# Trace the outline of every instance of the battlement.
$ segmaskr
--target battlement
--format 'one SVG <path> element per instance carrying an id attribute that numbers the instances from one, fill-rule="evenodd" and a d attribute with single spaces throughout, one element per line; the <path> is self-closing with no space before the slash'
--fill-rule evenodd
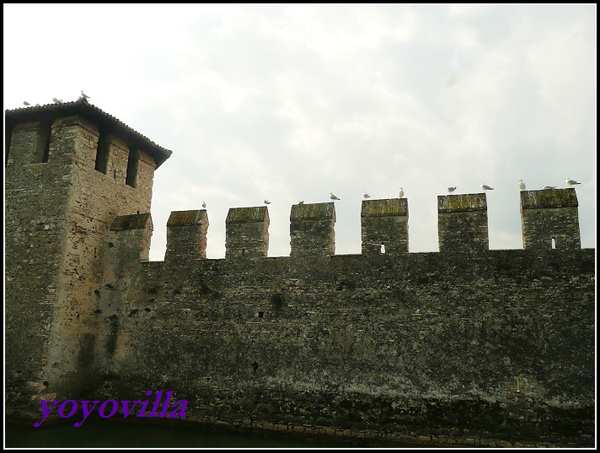
<path id="1" fill-rule="evenodd" d="M 522 224 L 523 248 L 536 250 L 547 249 L 568 249 L 581 248 L 581 244 L 578 214 L 578 203 L 575 188 L 532 191 L 522 191 L 520 197 L 520 207 Z"/>
<path id="2" fill-rule="evenodd" d="M 236 208 L 231 208 L 228 213 L 226 220 L 226 258 L 236 258 L 243 257 L 250 258 L 263 257 L 267 256 L 269 243 L 269 238 L 268 229 L 270 222 L 267 207 L 264 206 L 260 207 Z"/>
<path id="3" fill-rule="evenodd" d="M 404 253 L 408 252 L 408 200 L 405 198 L 396 198 L 392 199 L 368 200 L 362 200 L 361 211 L 361 228 L 362 254 L 378 254 L 382 253 L 391 254 Z"/>
<path id="4" fill-rule="evenodd" d="M 336 218 L 335 211 L 335 205 L 332 201 L 326 203 L 304 204 L 293 205 L 291 209 L 290 220 L 290 230 L 291 248 L 290 257 L 297 257 L 313 256 L 318 257 L 330 256 L 335 254 L 335 236 L 334 227 Z"/>
<path id="5" fill-rule="evenodd" d="M 207 232 L 209 224 L 207 212 L 204 208 L 204 210 L 176 211 L 171 213 L 167 223 L 167 248 L 165 256 L 165 261 L 170 261 L 194 259 L 202 259 L 206 258 Z"/>
<path id="6" fill-rule="evenodd" d="M 580 249 L 580 244 L 577 211 L 578 204 L 575 189 L 527 191 L 521 192 L 521 209 L 524 238 L 524 248 L 540 248 L 551 249 L 555 241 L 559 249 Z M 439 249 L 440 253 L 481 253 L 489 250 L 487 202 L 485 193 L 438 196 L 438 227 Z M 408 201 L 405 197 L 391 199 L 363 200 L 361 207 L 361 231 L 362 255 L 369 256 L 384 254 L 399 255 L 409 253 L 408 236 Z M 335 203 L 292 204 L 290 216 L 291 257 L 326 257 L 335 255 Z M 269 215 L 267 206 L 260 207 L 230 208 L 226 220 L 226 259 L 239 257 L 258 258 L 267 256 L 269 237 Z M 168 240 L 166 260 L 171 261 L 178 257 L 184 257 L 192 259 L 205 258 L 208 218 L 205 210 L 196 211 L 172 212 L 168 222 Z"/>
<path id="7" fill-rule="evenodd" d="M 438 196 L 438 226 L 439 248 L 441 253 L 471 253 L 489 250 L 487 206 L 486 193 L 477 193 L 475 194 L 465 194 Z"/>

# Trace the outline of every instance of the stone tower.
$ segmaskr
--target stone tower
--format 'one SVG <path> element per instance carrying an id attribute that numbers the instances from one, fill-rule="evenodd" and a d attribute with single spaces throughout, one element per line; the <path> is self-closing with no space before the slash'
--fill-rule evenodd
<path id="1" fill-rule="evenodd" d="M 539 250 L 544 249 L 556 249 L 560 250 L 581 248 L 580 231 L 578 217 L 578 201 L 574 187 L 565 189 L 524 191 L 520 192 L 520 205 L 522 224 L 523 248 Z"/>
<path id="2" fill-rule="evenodd" d="M 20 390 L 7 395 L 7 399 L 29 395 L 55 393 L 57 398 L 74 397 L 89 381 L 96 350 L 101 347 L 102 315 L 98 313 L 99 301 L 107 289 L 102 286 L 104 270 L 109 266 L 110 247 L 114 246 L 110 228 L 117 216 L 146 216 L 115 228 L 122 229 L 143 227 L 151 232 L 150 208 L 154 170 L 171 155 L 171 151 L 164 149 L 96 107 L 82 99 L 73 102 L 5 111 L 6 143 L 5 159 L 6 265 L 6 372 L 7 388 Z M 146 249 L 137 256 L 148 257 Z M 149 248 L 149 235 L 143 243 Z"/>

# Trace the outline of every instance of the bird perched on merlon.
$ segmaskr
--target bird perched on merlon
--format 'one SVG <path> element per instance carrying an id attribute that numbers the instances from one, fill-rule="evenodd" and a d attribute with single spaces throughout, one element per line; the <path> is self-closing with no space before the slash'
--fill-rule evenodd
<path id="1" fill-rule="evenodd" d="M 523 180 L 521 179 L 517 180 L 519 181 L 519 186 L 520 190 L 526 190 L 526 186 Z"/>
<path id="2" fill-rule="evenodd" d="M 370 198 L 370 195 L 364 191 L 363 192 L 363 198 L 367 199 Z"/>
<path id="3" fill-rule="evenodd" d="M 399 194 L 399 198 L 403 198 L 404 194 L 404 191 L 402 187 L 400 187 Z"/>
<path id="4" fill-rule="evenodd" d="M 330 198 L 333 200 L 339 200 L 341 199 L 337 197 L 337 196 L 330 192 Z"/>
<path id="5" fill-rule="evenodd" d="M 556 186 L 545 185 L 541 187 L 541 190 L 551 190 L 556 189 Z"/>
<path id="6" fill-rule="evenodd" d="M 266 205 L 267 205 L 271 203 L 271 201 L 266 199 L 264 201 L 265 206 Z"/>
<path id="7" fill-rule="evenodd" d="M 581 184 L 575 180 L 573 180 L 568 177 L 566 179 L 565 177 L 565 182 L 569 185 L 571 186 Z"/>
<path id="8" fill-rule="evenodd" d="M 62 100 L 58 99 L 55 97 L 53 97 L 53 101 L 58 104 L 62 104 L 63 102 Z"/>
<path id="9" fill-rule="evenodd" d="M 31 106 L 29 105 L 31 104 L 26 101 L 23 102 L 24 106 L 28 107 L 26 106 Z"/>
<path id="10" fill-rule="evenodd" d="M 447 188 L 448 193 L 451 193 L 455 191 L 457 187 L 458 186 L 452 186 Z"/>
<path id="11" fill-rule="evenodd" d="M 79 99 L 84 101 L 87 102 L 87 101 L 90 97 L 83 92 L 83 90 L 81 90 L 81 95 Z"/>
<path id="12" fill-rule="evenodd" d="M 207 207 L 207 205 L 205 201 L 203 201 L 202 204 L 202 208 L 206 209 Z"/>
<path id="13" fill-rule="evenodd" d="M 482 190 L 494 190 L 491 186 L 487 185 L 482 182 L 481 185 Z"/>

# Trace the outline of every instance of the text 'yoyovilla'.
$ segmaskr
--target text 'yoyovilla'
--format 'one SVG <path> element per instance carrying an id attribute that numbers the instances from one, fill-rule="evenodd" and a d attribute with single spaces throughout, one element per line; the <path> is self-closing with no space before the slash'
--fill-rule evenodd
<path id="1" fill-rule="evenodd" d="M 139 402 L 138 411 L 135 417 L 148 417 L 181 418 L 185 417 L 185 411 L 187 407 L 187 400 L 180 400 L 176 402 L 169 408 L 173 392 L 168 390 L 166 393 L 166 398 L 159 413 L 160 401 L 163 395 L 163 391 L 158 391 L 150 414 L 145 414 L 150 400 L 140 401 L 123 401 L 109 400 L 103 402 L 99 401 L 80 401 L 83 417 L 82 421 L 73 425 L 75 427 L 80 427 L 100 402 L 97 410 L 100 417 L 105 418 L 111 417 L 117 413 L 120 405 L 122 406 L 123 417 L 127 417 L 135 411 L 134 410 Z M 69 418 L 78 412 L 79 405 L 78 401 L 72 400 L 67 400 L 61 403 L 60 401 L 41 401 L 43 416 L 42 420 L 38 423 L 32 425 L 39 428 L 46 419 L 58 404 L 57 414 L 60 418 Z M 153 391 L 147 391 L 146 395 L 151 396 Z M 48 406 L 52 403 L 51 407 Z"/>

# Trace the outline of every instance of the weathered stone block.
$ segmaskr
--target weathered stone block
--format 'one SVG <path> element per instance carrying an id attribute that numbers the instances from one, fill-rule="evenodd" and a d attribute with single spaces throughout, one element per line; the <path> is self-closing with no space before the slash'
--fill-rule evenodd
<path id="1" fill-rule="evenodd" d="M 268 252 L 269 239 L 268 228 L 270 223 L 267 206 L 259 207 L 231 208 L 228 213 L 226 220 L 226 251 L 225 258 L 238 258 L 243 257 L 247 258 L 266 257 Z"/>
<path id="2" fill-rule="evenodd" d="M 408 200 L 405 198 L 396 198 L 392 199 L 370 200 L 363 200 L 361 208 L 361 227 L 362 249 L 362 254 L 379 254 L 383 252 L 387 254 L 405 253 L 408 252 Z"/>
<path id="3" fill-rule="evenodd" d="M 466 194 L 438 196 L 438 232 L 440 252 L 453 253 L 473 253 L 489 250 L 487 207 L 486 193 L 478 193 L 476 194 Z"/>
<path id="4" fill-rule="evenodd" d="M 165 257 L 166 261 L 178 260 L 182 262 L 189 260 L 202 259 L 206 259 L 207 233 L 209 222 L 206 210 L 191 210 L 189 211 L 175 211 L 171 212 L 167 225 L 167 247 Z"/>
<path id="5" fill-rule="evenodd" d="M 336 218 L 335 215 L 335 206 L 333 202 L 326 203 L 304 204 L 293 205 L 291 209 L 290 222 L 290 228 L 291 250 L 290 256 L 295 257 L 307 257 L 330 256 L 335 254 L 335 236 L 334 227 Z"/>
<path id="6" fill-rule="evenodd" d="M 578 202 L 575 189 L 570 187 L 565 189 L 526 191 L 520 191 L 520 206 L 522 226 L 523 244 L 523 249 L 556 249 L 560 250 L 581 248 L 580 231 L 578 217 Z"/>

